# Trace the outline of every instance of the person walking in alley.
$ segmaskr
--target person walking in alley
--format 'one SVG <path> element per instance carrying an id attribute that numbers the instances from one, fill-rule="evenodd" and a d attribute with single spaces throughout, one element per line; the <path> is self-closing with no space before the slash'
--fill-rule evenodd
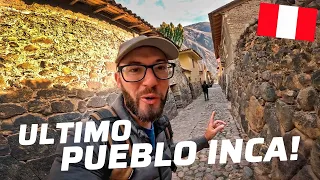
<path id="1" fill-rule="evenodd" d="M 169 79 L 173 77 L 175 64 L 169 61 L 178 58 L 179 52 L 173 43 L 161 37 L 155 37 L 139 36 L 127 41 L 120 45 L 117 58 L 115 60 L 117 67 L 117 71 L 115 75 L 117 86 L 122 92 L 110 107 L 98 110 L 91 115 L 86 121 L 93 121 L 98 125 L 102 121 L 110 121 L 110 126 L 119 119 L 128 120 L 132 123 L 130 138 L 124 142 L 119 142 L 108 139 L 108 142 L 101 142 L 101 137 L 98 142 L 84 142 L 83 137 L 79 143 L 74 143 L 74 129 L 68 133 L 67 143 L 59 145 L 57 149 L 57 157 L 52 166 L 49 177 L 50 180 L 77 180 L 92 179 L 96 180 L 109 179 L 153 179 L 168 180 L 172 178 L 172 171 L 175 171 L 176 167 L 172 160 L 175 148 L 172 138 L 173 133 L 169 119 L 163 115 L 164 107 L 168 96 L 169 86 Z M 133 143 L 148 143 L 152 145 L 151 162 L 147 167 L 135 168 L 110 169 L 106 162 L 102 169 L 94 170 L 85 169 L 85 155 L 80 162 L 70 163 L 69 171 L 61 171 L 63 147 L 70 146 L 74 146 L 81 147 L 85 152 L 88 145 L 96 147 L 105 144 L 121 144 L 128 143 L 130 148 Z M 213 111 L 206 130 L 202 136 L 189 140 L 196 143 L 197 147 L 197 151 L 209 147 L 209 141 L 215 137 L 217 133 L 223 131 L 226 123 L 220 120 L 214 120 L 214 113 Z M 155 154 L 156 146 L 158 142 L 163 142 L 163 160 L 171 160 L 171 166 L 155 167 Z M 99 153 L 98 148 L 93 149 L 92 163 L 98 162 Z M 131 148 L 125 152 L 127 158 L 125 161 L 130 163 L 131 152 Z M 188 157 L 188 148 L 182 149 L 182 157 Z M 110 150 L 108 146 L 105 162 L 109 161 Z M 82 131 L 85 132 L 85 126 L 82 126 Z"/>
<path id="2" fill-rule="evenodd" d="M 209 86 L 208 83 L 207 85 L 205 80 L 202 85 L 202 89 L 204 94 L 205 100 L 205 101 L 209 100 L 208 94 L 208 90 Z"/>

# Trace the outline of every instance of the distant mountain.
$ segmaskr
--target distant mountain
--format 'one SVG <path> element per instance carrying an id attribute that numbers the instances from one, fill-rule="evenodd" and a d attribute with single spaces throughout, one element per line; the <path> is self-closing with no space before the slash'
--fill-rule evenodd
<path id="1" fill-rule="evenodd" d="M 194 29 L 201 30 L 199 31 L 207 32 L 211 33 L 210 23 L 208 22 L 202 22 L 198 23 L 186 26 L 186 27 L 190 27 Z"/>
<path id="2" fill-rule="evenodd" d="M 203 57 L 203 61 L 206 65 L 211 73 L 216 74 L 216 70 L 217 66 L 216 59 L 214 54 L 214 50 L 211 31 L 210 24 L 209 22 L 201 22 L 195 24 L 189 25 L 184 27 L 184 41 L 181 49 L 190 48 L 194 49 L 196 51 Z"/>

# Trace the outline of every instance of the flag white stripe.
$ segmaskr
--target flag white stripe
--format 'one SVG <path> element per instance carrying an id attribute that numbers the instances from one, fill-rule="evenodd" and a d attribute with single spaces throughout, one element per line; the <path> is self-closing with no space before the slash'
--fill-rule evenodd
<path id="1" fill-rule="evenodd" d="M 279 9 L 277 25 L 276 37 L 280 38 L 295 39 L 297 22 L 298 14 L 298 7 L 294 6 L 290 6 L 280 5 Z"/>

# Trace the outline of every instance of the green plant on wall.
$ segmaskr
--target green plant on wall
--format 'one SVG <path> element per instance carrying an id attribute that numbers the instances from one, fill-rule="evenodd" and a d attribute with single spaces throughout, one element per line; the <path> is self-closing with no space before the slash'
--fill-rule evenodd
<path id="1" fill-rule="evenodd" d="M 160 33 L 164 35 L 164 36 L 172 41 L 179 47 L 181 47 L 184 38 L 183 37 L 183 32 L 184 32 L 183 27 L 180 23 L 176 28 L 173 23 L 168 24 L 164 22 L 160 25 L 160 28 L 158 29 Z"/>

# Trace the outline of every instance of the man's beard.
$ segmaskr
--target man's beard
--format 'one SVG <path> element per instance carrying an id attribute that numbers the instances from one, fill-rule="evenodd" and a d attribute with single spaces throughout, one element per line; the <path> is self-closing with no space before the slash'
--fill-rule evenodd
<path id="1" fill-rule="evenodd" d="M 153 122 L 161 117 L 166 102 L 168 91 L 167 92 L 164 98 L 162 98 L 161 94 L 157 93 L 157 91 L 153 88 L 148 88 L 138 93 L 135 100 L 130 95 L 124 88 L 121 88 L 125 103 L 126 107 L 143 122 Z M 151 106 L 153 105 L 146 105 L 147 107 L 145 111 L 139 110 L 140 100 L 141 96 L 149 93 L 153 93 L 158 95 L 159 97 L 160 95 L 160 104 L 159 108 L 156 109 Z"/>

